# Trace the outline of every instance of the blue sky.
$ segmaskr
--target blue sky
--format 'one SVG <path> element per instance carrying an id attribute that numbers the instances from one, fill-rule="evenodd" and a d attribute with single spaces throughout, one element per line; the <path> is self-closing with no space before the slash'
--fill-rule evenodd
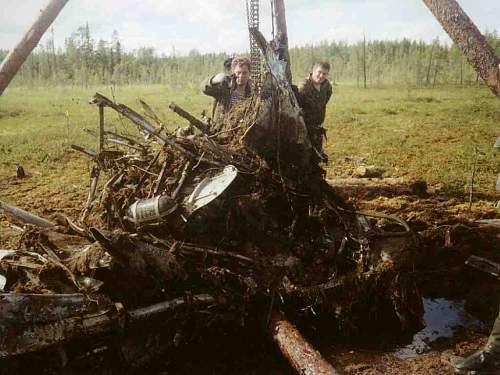
<path id="1" fill-rule="evenodd" d="M 203 52 L 242 52 L 248 50 L 248 35 L 246 27 L 245 0 L 70 0 L 53 25 L 57 45 L 63 45 L 65 38 L 87 21 L 94 39 L 110 40 L 114 29 L 118 31 L 120 39 L 128 51 L 144 46 L 153 47 L 160 53 L 171 54 L 174 48 L 177 54 L 185 54 L 194 49 Z M 332 40 L 354 42 L 362 39 L 365 32 L 367 39 L 399 39 L 404 37 L 429 41 L 438 36 L 443 41 L 450 41 L 446 34 L 421 0 L 285 0 L 289 37 L 291 46 Z M 2 11 L 0 17 L 0 49 L 10 49 L 17 43 L 39 12 L 50 0 L 0 0 Z M 460 4 L 481 30 L 500 30 L 500 0 L 459 0 Z M 270 0 L 262 0 L 261 5 L 261 29 L 269 40 L 271 32 Z"/>

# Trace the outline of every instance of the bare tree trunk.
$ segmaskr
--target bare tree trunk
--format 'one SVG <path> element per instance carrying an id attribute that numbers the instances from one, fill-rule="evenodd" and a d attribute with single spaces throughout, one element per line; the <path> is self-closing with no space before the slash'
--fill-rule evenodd
<path id="1" fill-rule="evenodd" d="M 456 0 L 423 0 L 451 38 L 459 47 L 470 63 L 495 95 L 500 96 L 500 59 L 496 54 L 485 38 L 457 2 Z"/>
<path id="2" fill-rule="evenodd" d="M 366 38 L 364 34 L 363 35 L 363 68 L 364 86 L 365 90 L 367 87 L 367 80 L 366 61 Z"/>
<path id="3" fill-rule="evenodd" d="M 286 19 L 285 11 L 284 0 L 272 0 L 274 12 L 274 22 L 276 29 L 276 42 L 279 43 L 279 58 L 287 62 L 285 73 L 288 80 L 291 85 L 292 82 L 292 76 L 291 72 L 290 59 L 288 47 L 288 39 Z"/>
<path id="4" fill-rule="evenodd" d="M 430 54 L 429 61 L 427 69 L 426 81 L 426 85 L 429 85 L 430 83 L 430 75 L 432 63 L 434 47 L 434 42 L 432 43 Z"/>
<path id="5" fill-rule="evenodd" d="M 69 0 L 52 0 L 47 7 L 43 10 L 38 18 L 28 31 L 23 37 L 21 41 L 8 55 L 0 66 L 0 96 L 14 77 L 26 59 L 37 45 L 43 35 L 66 4 Z"/>
<path id="6" fill-rule="evenodd" d="M 460 85 L 463 85 L 463 56 L 461 56 L 460 61 Z"/>
<path id="7" fill-rule="evenodd" d="M 359 78 L 360 63 L 359 50 L 356 45 L 355 52 L 356 50 L 356 76 L 357 86 L 359 89 L 360 77 Z"/>
<path id="8" fill-rule="evenodd" d="M 435 87 L 438 73 L 439 71 L 439 64 L 436 64 L 435 71 L 434 70 L 433 84 L 433 88 Z"/>

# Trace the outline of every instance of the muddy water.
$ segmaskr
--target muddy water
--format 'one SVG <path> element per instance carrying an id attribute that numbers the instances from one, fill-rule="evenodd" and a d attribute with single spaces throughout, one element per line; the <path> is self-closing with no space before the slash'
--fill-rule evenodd
<path id="1" fill-rule="evenodd" d="M 450 300 L 442 298 L 436 299 L 424 299 L 424 306 L 425 310 L 424 319 L 426 323 L 426 327 L 414 335 L 411 343 L 403 347 L 397 349 L 394 354 L 400 358 L 412 358 L 431 350 L 430 344 L 441 338 L 453 338 L 456 327 L 479 327 L 483 324 L 471 315 L 465 309 L 465 300 Z"/>

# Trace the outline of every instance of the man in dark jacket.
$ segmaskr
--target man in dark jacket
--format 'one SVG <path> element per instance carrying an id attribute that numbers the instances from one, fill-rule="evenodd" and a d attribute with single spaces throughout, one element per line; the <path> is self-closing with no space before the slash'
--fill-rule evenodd
<path id="1" fill-rule="evenodd" d="M 330 63 L 321 61 L 314 64 L 311 74 L 299 85 L 297 98 L 304 114 L 304 118 L 308 131 L 311 142 L 321 159 L 326 161 L 327 157 L 323 152 L 322 144 L 323 138 L 326 134 L 323 126 L 326 110 L 326 106 L 332 95 L 332 87 L 330 83 L 327 79 L 330 71 Z"/>
<path id="2" fill-rule="evenodd" d="M 250 71 L 251 61 L 246 57 L 236 57 L 232 60 L 231 67 L 231 74 L 230 76 L 225 73 L 220 73 L 206 80 L 202 85 L 202 92 L 207 95 L 211 96 L 215 98 L 212 114 L 212 122 L 217 126 L 221 126 L 220 121 L 233 105 L 243 99 L 251 96 Z"/>

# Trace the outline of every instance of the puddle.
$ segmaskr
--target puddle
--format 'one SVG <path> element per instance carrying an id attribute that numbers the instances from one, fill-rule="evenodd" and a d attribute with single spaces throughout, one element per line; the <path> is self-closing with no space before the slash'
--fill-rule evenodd
<path id="1" fill-rule="evenodd" d="M 424 309 L 425 307 L 424 319 L 427 324 L 425 328 L 414 335 L 412 343 L 396 351 L 395 355 L 400 358 L 406 358 L 415 357 L 432 349 L 428 344 L 433 342 L 440 338 L 451 338 L 454 334 L 454 327 L 461 326 L 467 327 L 474 326 L 480 326 L 482 323 L 465 311 L 465 301 L 461 300 L 448 300 L 443 298 L 433 299 L 424 299 Z"/>

